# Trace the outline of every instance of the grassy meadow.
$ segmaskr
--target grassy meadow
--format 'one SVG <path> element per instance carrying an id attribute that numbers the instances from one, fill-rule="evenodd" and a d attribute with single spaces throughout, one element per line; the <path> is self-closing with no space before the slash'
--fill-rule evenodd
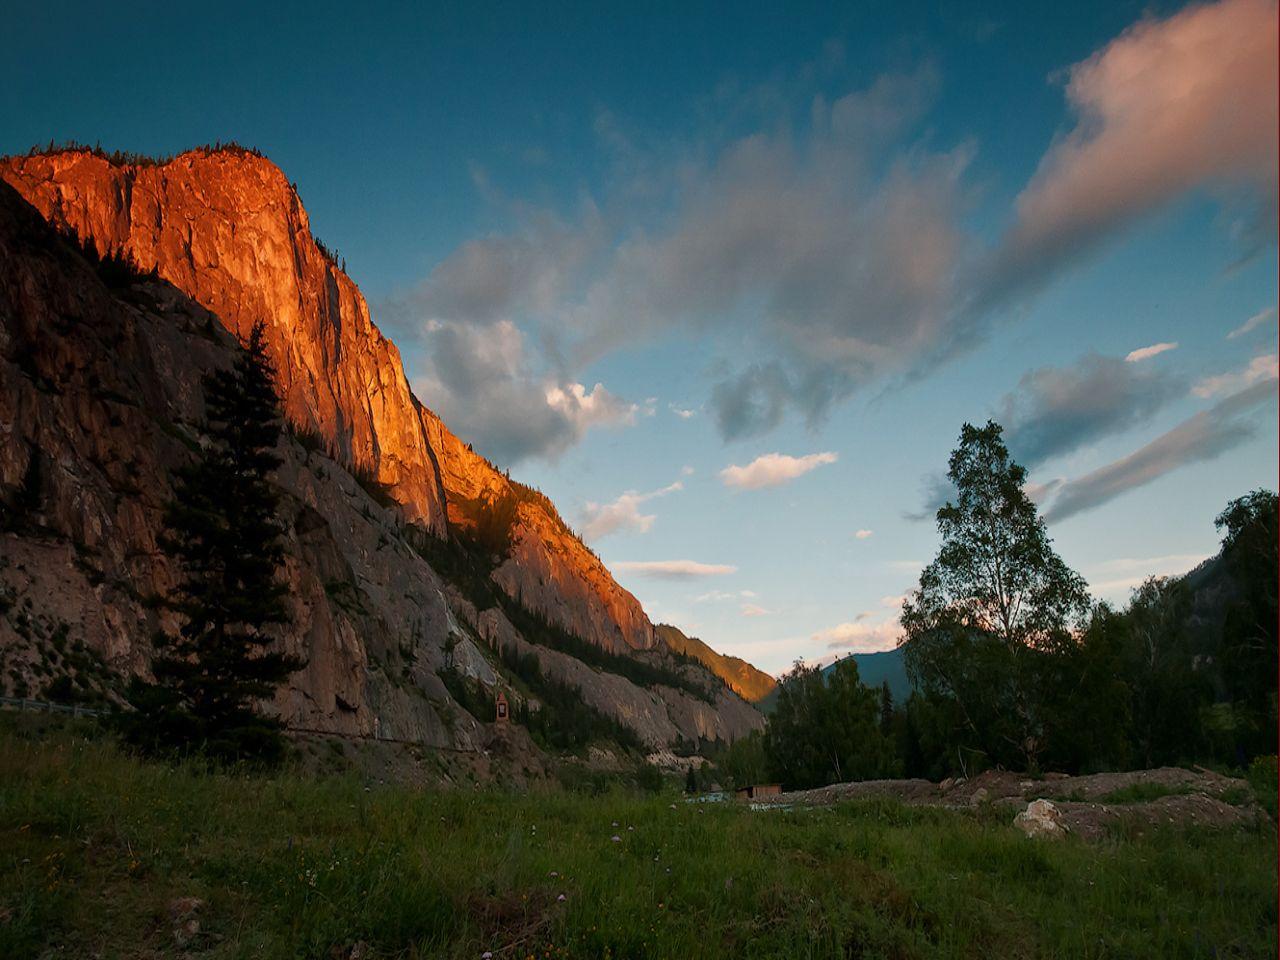
<path id="1" fill-rule="evenodd" d="M 865 801 L 818 810 L 754 812 L 737 804 L 686 804 L 677 793 L 588 796 L 559 791 L 518 794 L 483 791 L 419 792 L 341 777 L 306 779 L 295 773 L 230 775 L 143 762 L 73 728 L 35 731 L 7 717 L 0 720 L 0 957 L 374 958 L 379 957 L 610 958 L 1275 957 L 1277 940 L 1276 834 L 1273 827 L 1225 832 L 1204 830 L 1115 837 L 1103 844 L 1029 842 L 1011 827 L 1007 809 L 963 813 Z M 180 947 L 167 906 L 177 897 L 200 897 L 199 931 Z"/>

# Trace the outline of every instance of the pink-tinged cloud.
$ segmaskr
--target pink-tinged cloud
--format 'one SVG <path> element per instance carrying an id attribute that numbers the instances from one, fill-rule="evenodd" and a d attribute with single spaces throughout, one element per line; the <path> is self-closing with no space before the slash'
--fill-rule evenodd
<path id="1" fill-rule="evenodd" d="M 1229 332 L 1226 339 L 1236 339 L 1251 332 L 1268 321 L 1274 319 L 1276 315 L 1276 307 L 1269 307 L 1251 316 L 1245 323 Z"/>
<path id="2" fill-rule="evenodd" d="M 857 653 L 870 653 L 893 649 L 897 644 L 902 635 L 901 626 L 897 619 L 874 623 L 861 619 L 850 622 L 845 622 L 828 629 L 816 632 L 811 636 L 813 641 L 825 643 L 828 650 L 845 650 Z"/>
<path id="3" fill-rule="evenodd" d="M 648 532 L 657 518 L 652 514 L 640 513 L 641 504 L 683 489 L 682 482 L 676 481 L 666 487 L 646 493 L 627 491 L 610 503 L 587 502 L 583 510 L 581 520 L 583 535 L 587 540 L 593 541 L 618 531 Z"/>
<path id="4" fill-rule="evenodd" d="M 1226 393 L 1233 393 L 1263 381 L 1276 379 L 1280 374 L 1280 355 L 1269 354 L 1256 357 L 1242 369 L 1203 378 L 1193 386 L 1192 391 L 1198 397 L 1207 398 Z"/>
<path id="5" fill-rule="evenodd" d="M 874 535 L 874 531 L 869 529 L 859 529 L 854 534 L 855 538 L 861 540 L 869 539 Z"/>
<path id="6" fill-rule="evenodd" d="M 738 570 L 736 566 L 720 564 L 711 564 L 688 560 L 664 560 L 660 561 L 623 561 L 612 564 L 614 569 L 653 578 L 681 580 L 732 574 Z"/>
<path id="7" fill-rule="evenodd" d="M 1177 349 L 1180 343 L 1175 342 L 1161 342 L 1131 351 L 1125 358 L 1125 362 L 1136 363 L 1149 359 L 1163 353 Z"/>
<path id="8" fill-rule="evenodd" d="M 719 472 L 724 485 L 743 489 L 755 489 L 777 486 L 795 479 L 823 465 L 837 462 L 839 456 L 833 452 L 822 452 L 799 457 L 773 453 L 760 456 L 745 466 L 732 465 Z"/>
<path id="9" fill-rule="evenodd" d="M 741 608 L 741 614 L 745 617 L 758 617 L 772 615 L 774 611 L 753 603 L 746 603 Z"/>
<path id="10" fill-rule="evenodd" d="M 1211 187 L 1230 200 L 1247 199 L 1252 204 L 1249 240 L 1257 246 L 1275 241 L 1277 188 L 1277 9 L 1270 0 L 1224 0 L 1218 3 L 1191 6 L 1166 19 L 1144 18 L 1088 59 L 1069 69 L 1065 95 L 1079 122 L 1049 149 L 1032 179 L 1017 199 L 1017 221 L 1002 243 L 986 301 L 1041 283 L 1066 260 L 1082 253 L 1120 227 L 1198 187 Z"/>

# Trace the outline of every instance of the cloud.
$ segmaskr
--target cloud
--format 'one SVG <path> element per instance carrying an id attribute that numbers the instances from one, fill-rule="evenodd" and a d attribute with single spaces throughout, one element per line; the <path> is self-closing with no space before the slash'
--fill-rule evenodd
<path id="1" fill-rule="evenodd" d="M 776 612 L 752 603 L 742 604 L 741 613 L 744 617 L 750 617 L 752 618 L 771 615 Z"/>
<path id="2" fill-rule="evenodd" d="M 874 531 L 869 529 L 859 529 L 854 534 L 855 538 L 861 540 L 869 539 L 874 535 Z"/>
<path id="3" fill-rule="evenodd" d="M 689 476 L 694 475 L 696 471 L 694 467 L 690 465 L 683 465 L 680 472 L 682 476 Z"/>
<path id="4" fill-rule="evenodd" d="M 418 316 L 457 322 L 488 324 L 511 319 L 516 312 L 550 312 L 571 291 L 576 274 L 607 239 L 606 226 L 597 209 L 588 202 L 575 222 L 567 223 L 550 212 L 520 207 L 519 226 L 514 232 L 467 240 L 440 263 L 401 307 Z"/>
<path id="5" fill-rule="evenodd" d="M 1163 353 L 1177 349 L 1179 345 L 1177 342 L 1161 342 L 1145 347 L 1133 350 L 1124 358 L 1126 362 L 1134 363 L 1149 359 Z"/>
<path id="6" fill-rule="evenodd" d="M 641 504 L 683 489 L 682 483 L 678 481 L 660 489 L 646 493 L 627 491 L 608 504 L 588 502 L 583 509 L 581 523 L 584 539 L 594 541 L 620 530 L 644 533 L 649 531 L 656 519 L 656 515 L 641 514 L 639 508 Z"/>
<path id="7" fill-rule="evenodd" d="M 737 566 L 718 564 L 711 564 L 688 560 L 664 560 L 660 561 L 621 561 L 610 565 L 615 569 L 657 579 L 683 580 L 732 574 L 737 571 Z"/>
<path id="8" fill-rule="evenodd" d="M 1066 73 L 1066 99 L 1078 118 L 1075 127 L 1054 142 L 1016 202 L 1016 218 L 991 264 L 978 307 L 990 307 L 1020 292 L 1032 292 L 1067 263 L 1089 252 L 1110 235 L 1194 189 L 1208 186 L 1246 214 L 1239 231 L 1252 252 L 1274 241 L 1276 225 L 1277 105 L 1277 12 L 1271 0 L 1224 0 L 1218 3 L 1192 5 L 1165 19 L 1145 18 Z"/>
<path id="9" fill-rule="evenodd" d="M 1253 436 L 1253 426 L 1246 416 L 1261 406 L 1273 404 L 1276 396 L 1275 376 L 1222 400 L 1209 409 L 1196 414 L 1133 453 L 1086 475 L 1063 482 L 1044 514 L 1045 521 L 1056 522 L 1097 507 L 1120 495 L 1149 483 L 1186 464 L 1211 460 Z"/>
<path id="10" fill-rule="evenodd" d="M 1179 576 L 1193 569 L 1208 558 L 1210 554 L 1172 554 L 1146 558 L 1118 558 L 1098 564 L 1094 569 L 1093 575 L 1087 577 L 1091 591 L 1098 598 L 1115 603 L 1121 603 L 1126 600 L 1131 590 L 1153 576 Z"/>
<path id="11" fill-rule="evenodd" d="M 1046 367 L 1030 371 L 1021 378 L 1017 388 L 1002 400 L 997 418 L 1006 426 L 1006 441 L 1014 458 L 1028 468 L 1102 438 L 1126 430 L 1150 419 L 1166 403 L 1186 389 L 1178 379 L 1116 358 L 1090 353 L 1065 368 Z"/>
<path id="12" fill-rule="evenodd" d="M 731 465 L 720 471 L 722 482 L 727 486 L 743 489 L 757 489 L 781 485 L 797 478 L 823 465 L 837 462 L 839 456 L 833 452 L 822 452 L 798 457 L 775 453 L 762 455 L 745 466 Z"/>
<path id="13" fill-rule="evenodd" d="M 1208 398 L 1227 392 L 1235 392 L 1261 381 L 1276 379 L 1280 372 L 1280 358 L 1276 353 L 1256 357 L 1245 367 L 1241 370 L 1203 378 L 1194 385 L 1192 391 L 1197 397 Z"/>
<path id="14" fill-rule="evenodd" d="M 856 653 L 870 653 L 893 649 L 897 644 L 902 635 L 901 625 L 896 618 L 875 623 L 860 619 L 852 622 L 844 622 L 830 628 L 816 632 L 811 637 L 812 641 L 824 643 L 828 650 L 846 650 Z"/>
<path id="15" fill-rule="evenodd" d="M 953 297 L 952 282 L 968 242 L 958 225 L 970 202 L 964 178 L 974 151 L 968 142 L 937 153 L 910 139 L 940 87 L 936 71 L 927 64 L 910 73 L 883 75 L 868 87 L 830 101 L 795 82 L 789 89 L 751 90 L 716 104 L 714 115 L 734 117 L 732 124 L 715 121 L 691 143 L 669 144 L 646 155 L 610 116 L 602 142 L 625 157 L 626 175 L 608 209 L 643 195 L 644 209 L 611 240 L 611 249 L 584 272 L 581 292 L 563 301 L 556 329 L 574 341 L 565 354 L 582 365 L 624 347 L 669 333 L 716 338 L 727 357 L 709 398 L 714 421 L 724 438 L 739 438 L 767 432 L 794 409 L 811 425 L 820 422 L 833 405 L 876 378 L 904 370 L 942 335 Z"/>
<path id="16" fill-rule="evenodd" d="M 757 594 L 750 590 L 745 590 L 734 592 L 729 592 L 714 590 L 695 597 L 694 602 L 698 603 L 736 600 L 740 598 L 745 599 L 752 599 L 756 598 Z"/>
<path id="17" fill-rule="evenodd" d="M 1227 334 L 1227 339 L 1235 339 L 1247 334 L 1276 316 L 1276 307 L 1269 307 L 1253 315 L 1240 326 Z"/>
<path id="18" fill-rule="evenodd" d="M 638 407 L 620 400 L 597 382 L 589 393 L 581 382 L 548 386 L 545 395 L 547 405 L 560 413 L 581 433 L 595 425 L 633 425 Z"/>
<path id="19" fill-rule="evenodd" d="M 916 573 L 924 568 L 926 562 L 919 560 L 909 560 L 895 560 L 887 562 L 887 566 L 892 570 L 905 572 Z"/>
<path id="20" fill-rule="evenodd" d="M 696 414 L 695 410 L 686 408 L 682 408 L 674 404 L 670 404 L 669 408 L 672 413 L 679 418 L 685 420 L 693 418 Z"/>
<path id="21" fill-rule="evenodd" d="M 486 180 L 485 197 L 504 206 L 511 228 L 463 243 L 435 269 L 403 310 L 412 321 L 475 327 L 487 337 L 503 323 L 518 323 L 536 352 L 513 376 L 423 397 L 500 459 L 557 454 L 584 434 L 563 410 L 545 411 L 527 402 L 532 394 L 594 382 L 583 370 L 605 355 L 662 337 L 686 337 L 717 357 L 710 374 L 707 414 L 725 440 L 760 436 L 795 416 L 812 428 L 858 391 L 915 378 L 980 341 L 989 322 L 1133 222 L 1196 189 L 1209 188 L 1233 216 L 1247 252 L 1274 241 L 1276 222 L 1276 12 L 1269 0 L 1224 0 L 1159 19 L 1147 17 L 1063 74 L 1074 124 L 1052 142 L 1017 198 L 1008 229 L 988 250 L 970 227 L 982 186 L 970 171 L 976 145 L 955 138 L 942 142 L 928 118 L 943 81 L 932 64 L 882 77 L 833 99 L 818 93 L 819 63 L 748 89 L 725 83 L 693 111 L 690 136 L 629 130 L 625 119 L 601 112 L 595 124 L 606 186 L 571 212 L 553 213 L 506 199 Z M 447 364 L 430 345 L 422 354 L 425 384 L 448 381 Z"/>
<path id="22" fill-rule="evenodd" d="M 423 372 L 414 379 L 414 392 L 449 424 L 459 436 L 474 443 L 484 454 L 506 466 L 533 457 L 555 458 L 580 439 L 588 429 L 600 426 L 622 426 L 633 422 L 635 407 L 615 396 L 599 383 L 589 392 L 581 383 L 559 380 L 537 370 L 527 351 L 524 335 L 513 322 L 472 323 L 430 319 L 418 325 L 411 334 L 421 346 Z"/>

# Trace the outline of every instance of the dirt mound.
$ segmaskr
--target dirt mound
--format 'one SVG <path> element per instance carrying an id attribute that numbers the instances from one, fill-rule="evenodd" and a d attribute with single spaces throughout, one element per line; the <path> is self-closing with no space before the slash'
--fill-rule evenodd
<path id="1" fill-rule="evenodd" d="M 1143 830 L 1164 826 L 1239 826 L 1255 822 L 1264 815 L 1256 803 L 1246 781 L 1223 776 L 1206 769 L 1163 768 L 1077 776 L 1051 773 L 1036 777 L 1003 770 L 988 770 L 974 777 L 949 779 L 937 784 L 921 779 L 875 780 L 837 784 L 815 789 L 789 792 L 756 801 L 756 807 L 825 806 L 852 799 L 886 797 L 909 804 L 965 809 L 994 805 L 1020 811 L 1031 801 L 1049 798 L 1060 811 L 1068 832 L 1087 840 L 1097 840 L 1115 830 Z"/>
<path id="2" fill-rule="evenodd" d="M 1200 793 L 1181 795 L 1169 795 L 1149 801 L 1126 804 L 1109 804 L 1069 801 L 1055 802 L 1070 833 L 1089 841 L 1100 840 L 1110 834 L 1129 831 L 1139 833 L 1166 826 L 1235 827 L 1253 824 L 1265 814 L 1254 804 L 1236 806 Z"/>

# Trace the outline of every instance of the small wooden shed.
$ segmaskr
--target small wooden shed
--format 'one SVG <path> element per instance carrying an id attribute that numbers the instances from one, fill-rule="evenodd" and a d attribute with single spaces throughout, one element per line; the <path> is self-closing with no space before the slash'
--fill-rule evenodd
<path id="1" fill-rule="evenodd" d="M 735 797 L 739 799 L 753 799 L 780 795 L 782 791 L 780 783 L 769 783 L 765 784 L 755 784 L 736 788 Z"/>
<path id="2" fill-rule="evenodd" d="M 510 714 L 508 702 L 504 694 L 500 691 L 496 693 L 495 704 L 495 722 L 501 724 L 509 722 L 510 718 Z"/>

